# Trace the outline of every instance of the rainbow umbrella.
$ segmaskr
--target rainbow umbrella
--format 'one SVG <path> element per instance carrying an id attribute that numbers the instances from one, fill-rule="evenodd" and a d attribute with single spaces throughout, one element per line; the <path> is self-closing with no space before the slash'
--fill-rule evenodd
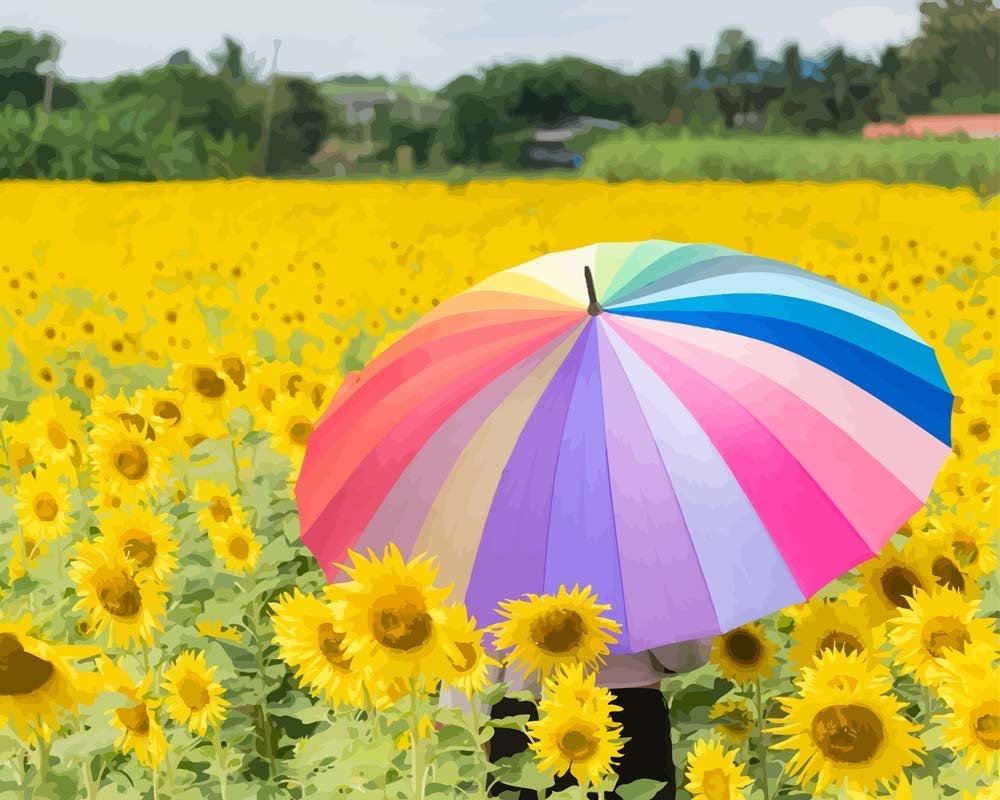
<path id="1" fill-rule="evenodd" d="M 933 352 L 893 312 L 816 275 L 785 264 L 711 245 L 652 242 L 601 244 L 549 255 L 493 276 L 436 308 L 338 391 L 310 439 L 296 491 L 304 541 L 332 579 L 349 548 L 363 551 L 395 542 L 404 553 L 426 552 L 439 557 L 442 581 L 451 583 L 481 624 L 497 621 L 497 602 L 529 593 L 552 593 L 561 585 L 590 585 L 623 628 L 616 651 L 630 652 L 725 631 L 809 597 L 829 582 L 879 552 L 890 536 L 921 506 L 949 449 L 952 397 Z"/>

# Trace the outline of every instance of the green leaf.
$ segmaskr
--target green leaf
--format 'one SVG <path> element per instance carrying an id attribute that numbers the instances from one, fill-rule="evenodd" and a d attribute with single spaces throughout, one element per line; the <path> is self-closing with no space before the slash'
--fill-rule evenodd
<path id="1" fill-rule="evenodd" d="M 659 790 L 666 786 L 666 783 L 649 779 L 642 779 L 621 785 L 616 788 L 616 792 L 622 800 L 651 800 Z"/>
<path id="2" fill-rule="evenodd" d="M 533 789 L 537 791 L 550 788 L 554 783 L 554 777 L 538 770 L 532 752 L 525 751 L 510 757 L 501 759 L 495 764 L 497 780 L 501 783 L 522 788 Z"/>

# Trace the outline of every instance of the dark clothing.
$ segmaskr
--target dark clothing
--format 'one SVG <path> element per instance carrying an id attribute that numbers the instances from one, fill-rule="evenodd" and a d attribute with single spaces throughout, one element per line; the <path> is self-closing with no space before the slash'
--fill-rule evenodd
<path id="1" fill-rule="evenodd" d="M 668 783 L 656 796 L 654 800 L 674 800 L 676 791 L 675 771 L 672 759 L 669 712 L 662 693 L 656 688 L 610 689 L 616 705 L 622 710 L 613 714 L 614 721 L 622 725 L 620 736 L 630 739 L 624 745 L 615 770 L 622 785 L 644 778 Z M 490 741 L 490 761 L 494 763 L 523 751 L 528 748 L 528 736 L 513 729 L 497 728 Z M 511 716 L 526 715 L 533 720 L 539 718 L 535 703 L 504 698 L 491 709 L 491 718 L 498 719 Z M 557 776 L 552 791 L 558 791 L 578 784 L 568 771 L 565 775 Z M 490 796 L 496 796 L 505 791 L 518 791 L 517 787 L 497 783 L 491 789 Z M 521 789 L 519 793 L 520 800 L 536 800 L 537 794 L 532 790 Z M 606 793 L 607 800 L 618 800 L 618 794 Z"/>

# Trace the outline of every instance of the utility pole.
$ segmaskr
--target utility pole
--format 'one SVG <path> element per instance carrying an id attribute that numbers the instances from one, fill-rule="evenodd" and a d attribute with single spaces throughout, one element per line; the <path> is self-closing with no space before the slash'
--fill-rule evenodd
<path id="1" fill-rule="evenodd" d="M 266 174 L 267 163 L 271 130 L 271 120 L 273 113 L 275 98 L 278 54 L 281 44 L 281 39 L 273 39 L 274 49 L 271 74 L 265 106 L 262 135 L 260 174 Z"/>

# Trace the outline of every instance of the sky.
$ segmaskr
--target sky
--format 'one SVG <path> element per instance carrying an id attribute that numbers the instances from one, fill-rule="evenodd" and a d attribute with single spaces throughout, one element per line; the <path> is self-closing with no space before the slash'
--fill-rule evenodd
<path id="1" fill-rule="evenodd" d="M 836 0 L 603 0 L 444 0 L 417 2 L 390 0 L 348 3 L 343 0 L 155 0 L 146 3 L 129 0 L 0 0 L 0 27 L 52 32 L 64 42 L 59 69 L 72 79 L 101 78 L 163 62 L 171 52 L 186 47 L 203 63 L 227 33 L 240 40 L 255 59 L 270 62 L 275 37 L 281 39 L 279 70 L 321 77 L 349 73 L 403 77 L 436 89 L 459 74 L 494 63 L 526 58 L 536 60 L 562 55 L 577 55 L 632 72 L 682 54 L 690 46 L 710 52 L 722 27 L 741 27 L 757 41 L 762 53 L 776 56 L 788 41 L 798 41 L 804 54 L 816 54 L 837 43 L 857 54 L 876 54 L 884 45 L 910 38 L 918 29 L 917 0 L 886 0 L 873 4 Z"/>

